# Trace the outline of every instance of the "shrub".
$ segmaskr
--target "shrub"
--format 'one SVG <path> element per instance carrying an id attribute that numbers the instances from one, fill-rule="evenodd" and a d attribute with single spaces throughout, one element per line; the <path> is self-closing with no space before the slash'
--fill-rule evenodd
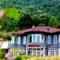
<path id="1" fill-rule="evenodd" d="M 0 49 L 0 58 L 5 58 L 5 49 Z"/>
<path id="2" fill-rule="evenodd" d="M 15 60 L 22 60 L 22 57 L 21 56 L 17 56 Z"/>
<path id="3" fill-rule="evenodd" d="M 27 59 L 31 57 L 27 55 L 22 55 L 23 60 L 24 59 Z"/>

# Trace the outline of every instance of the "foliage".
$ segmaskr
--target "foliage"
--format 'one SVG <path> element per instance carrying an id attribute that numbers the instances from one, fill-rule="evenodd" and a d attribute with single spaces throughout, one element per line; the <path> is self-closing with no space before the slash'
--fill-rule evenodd
<path id="1" fill-rule="evenodd" d="M 22 57 L 21 56 L 17 56 L 15 60 L 22 60 Z"/>
<path id="2" fill-rule="evenodd" d="M 5 58 L 5 49 L 0 49 L 0 58 Z"/>
<path id="3" fill-rule="evenodd" d="M 50 19 L 48 24 L 50 25 L 48 26 L 54 27 L 58 27 L 58 22 L 56 18 L 57 17 L 52 16 Z"/>
<path id="4" fill-rule="evenodd" d="M 1 9 L 0 10 L 2 10 L 4 13 L 3 17 L 0 18 L 0 30 L 3 31 L 4 31 L 4 30 L 8 32 L 11 31 L 16 31 L 20 29 L 23 29 L 32 27 L 33 25 L 36 26 L 47 26 L 56 27 L 60 28 L 60 16 L 59 18 L 60 14 L 60 11 L 59 13 L 60 9 L 59 6 L 60 8 L 60 1 L 58 0 L 42 0 L 44 1 L 40 0 L 16 0 L 18 1 L 14 0 L 1 0 L 0 3 L 1 1 L 0 5 Z"/>
<path id="5" fill-rule="evenodd" d="M 33 23 L 33 21 L 32 17 L 28 14 L 25 14 L 24 12 L 23 17 L 22 15 L 18 23 L 20 25 L 18 25 L 20 28 L 21 29 L 32 27 Z"/>
<path id="6" fill-rule="evenodd" d="M 58 56 L 38 56 L 32 55 L 34 56 L 27 55 L 29 56 L 25 55 L 21 55 L 23 56 L 17 56 L 20 57 L 24 60 L 52 60 L 50 59 L 54 60 L 57 59 L 55 60 L 60 60 L 60 57 Z M 26 56 L 28 58 L 23 58 Z"/>
<path id="7" fill-rule="evenodd" d="M 17 12 L 20 12 L 15 8 L 8 8 L 7 16 L 10 17 L 14 18 L 14 20 L 15 20 L 19 19 L 20 15 L 21 14 Z"/>
<path id="8" fill-rule="evenodd" d="M 22 11 L 20 12 L 22 13 L 26 12 L 31 14 L 35 14 L 38 13 L 36 14 L 43 13 L 49 13 L 50 14 L 58 17 L 59 20 L 60 18 L 60 0 L 1 0 L 0 3 L 0 7 L 3 8 L 9 8 L 14 7 Z"/>
<path id="9" fill-rule="evenodd" d="M 10 34 L 5 32 L 6 31 L 2 31 L 1 33 L 0 31 L 0 37 L 1 37 L 5 40 L 11 40 L 11 35 Z"/>
<path id="10" fill-rule="evenodd" d="M 17 22 L 19 21 L 15 20 L 13 19 L 15 18 L 8 17 L 6 21 L 4 23 L 2 27 L 2 29 L 3 29 L 9 32 L 10 31 L 16 30 L 15 31 L 18 29 Z"/>
<path id="11" fill-rule="evenodd" d="M 31 57 L 32 56 L 26 55 L 22 55 L 22 58 L 27 60 L 27 59 Z"/>
<path id="12" fill-rule="evenodd" d="M 2 31 L 3 30 L 8 31 L 12 31 L 13 29 L 16 30 L 19 28 L 16 28 L 18 20 L 19 20 L 20 14 L 16 8 L 10 8 L 8 9 L 1 9 L 4 13 L 3 17 L 0 18 L 0 30 Z"/>

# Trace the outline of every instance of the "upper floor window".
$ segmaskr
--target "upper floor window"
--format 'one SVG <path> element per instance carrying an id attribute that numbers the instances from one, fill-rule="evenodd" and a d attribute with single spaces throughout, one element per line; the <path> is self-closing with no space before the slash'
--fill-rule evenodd
<path id="1" fill-rule="evenodd" d="M 44 43 L 44 38 L 43 40 L 44 36 L 43 38 L 42 34 L 32 34 L 32 42 L 35 42 Z"/>
<path id="2" fill-rule="evenodd" d="M 41 43 L 44 43 L 44 36 L 42 34 L 38 34 L 37 37 L 37 41 Z"/>
<path id="3" fill-rule="evenodd" d="M 21 44 L 21 38 L 22 37 L 18 36 L 18 41 L 17 39 L 18 42 L 16 43 Z"/>
<path id="4" fill-rule="evenodd" d="M 54 35 L 53 39 L 53 43 L 56 44 L 57 44 L 57 35 Z"/>
<path id="5" fill-rule="evenodd" d="M 32 34 L 32 42 L 37 42 L 37 35 L 36 34 Z"/>
<path id="6" fill-rule="evenodd" d="M 40 34 L 37 34 L 37 38 L 36 36 L 37 39 L 37 42 L 40 42 Z"/>
<path id="7" fill-rule="evenodd" d="M 18 36 L 15 36 L 14 44 L 18 44 Z"/>
<path id="8" fill-rule="evenodd" d="M 22 44 L 26 44 L 26 36 L 24 36 L 23 39 Z"/>
<path id="9" fill-rule="evenodd" d="M 15 38 L 15 36 L 12 36 L 11 41 L 11 42 L 9 43 L 14 44 Z"/>
<path id="10" fill-rule="evenodd" d="M 47 43 L 50 44 L 51 44 L 51 35 L 48 35 L 47 39 Z"/>
<path id="11" fill-rule="evenodd" d="M 60 35 L 59 33 L 58 40 L 59 40 L 58 43 L 60 43 Z"/>

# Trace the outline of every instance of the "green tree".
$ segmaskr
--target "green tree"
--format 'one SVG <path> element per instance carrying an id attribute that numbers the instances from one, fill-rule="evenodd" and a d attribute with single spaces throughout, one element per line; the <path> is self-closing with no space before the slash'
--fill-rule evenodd
<path id="1" fill-rule="evenodd" d="M 33 15 L 34 25 L 38 26 L 42 25 L 40 26 L 48 26 L 49 18 L 50 18 L 49 15 L 48 15 L 44 13 L 45 14 L 39 14 Z"/>
<path id="2" fill-rule="evenodd" d="M 16 9 L 14 8 L 11 8 L 7 9 L 3 9 L 1 10 L 5 13 L 4 14 L 0 19 L 0 30 L 10 31 L 17 30 L 18 29 L 17 24 L 18 21 L 20 16 L 20 12 Z"/>
<path id="3" fill-rule="evenodd" d="M 27 28 L 32 27 L 33 23 L 33 21 L 32 17 L 28 14 L 24 13 L 21 17 L 18 23 L 20 25 L 17 25 L 21 28 L 19 29 L 23 29 Z"/>
<path id="4" fill-rule="evenodd" d="M 18 30 L 17 22 L 19 21 L 15 20 L 13 19 L 15 18 L 9 17 L 8 17 L 4 24 L 3 23 L 2 30 L 9 31 L 14 31 Z"/>
<path id="5" fill-rule="evenodd" d="M 48 25 L 52 27 L 58 27 L 58 22 L 56 18 L 57 17 L 51 16 L 49 21 Z"/>

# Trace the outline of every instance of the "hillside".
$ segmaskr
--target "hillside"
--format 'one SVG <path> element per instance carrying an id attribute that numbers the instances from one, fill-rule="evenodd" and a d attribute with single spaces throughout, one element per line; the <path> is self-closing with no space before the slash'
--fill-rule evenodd
<path id="1" fill-rule="evenodd" d="M 36 26 L 48 26 L 53 27 L 60 28 L 60 0 L 0 0 L 0 10 L 2 10 L 3 14 L 3 15 L 0 19 L 0 30 L 3 31 L 9 31 L 7 32 L 12 31 L 16 31 L 22 29 L 29 28 L 33 26 L 33 25 Z"/>
<path id="2" fill-rule="evenodd" d="M 20 12 L 27 12 L 31 14 L 40 13 L 46 13 L 57 16 L 59 19 L 60 13 L 60 0 L 0 0 L 0 7 L 2 8 L 15 7 L 20 10 L 22 11 Z"/>

